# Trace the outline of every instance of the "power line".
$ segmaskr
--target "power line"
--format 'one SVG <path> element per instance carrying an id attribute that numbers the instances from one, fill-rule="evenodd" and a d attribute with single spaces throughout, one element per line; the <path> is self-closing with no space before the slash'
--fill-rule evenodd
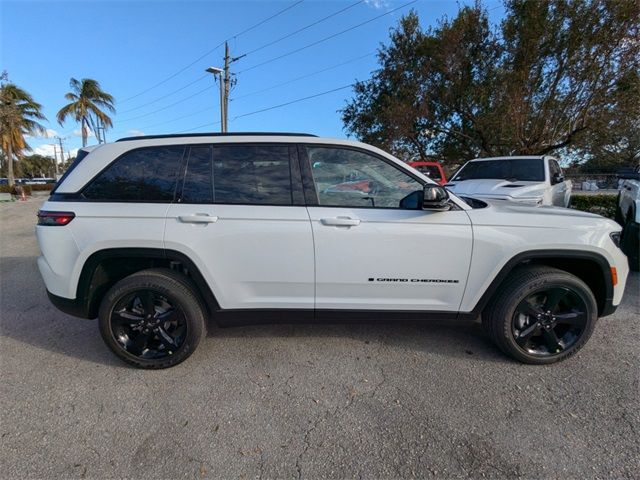
<path id="1" fill-rule="evenodd" d="M 254 25 L 235 35 L 225 40 L 226 41 L 231 40 L 229 39 L 234 39 L 260 26 L 287 11 L 295 7 L 305 0 L 300 0 L 295 3 L 279 11 L 273 15 Z"/>
<path id="2" fill-rule="evenodd" d="M 319 24 L 344 12 L 364 2 L 366 0 L 359 0 L 354 3 L 333 13 L 318 20 L 310 24 L 296 30 L 288 34 L 254 49 L 249 51 L 244 54 L 246 56 L 252 54 L 286 39 L 299 33 L 307 29 Z"/>
<path id="3" fill-rule="evenodd" d="M 159 109 L 140 115 L 123 120 L 119 120 L 119 123 L 125 123 L 142 118 L 149 116 L 172 107 L 192 98 L 203 93 L 204 92 L 212 89 L 214 85 L 210 85 L 202 89 L 195 93 L 179 100 Z"/>
<path id="4" fill-rule="evenodd" d="M 219 48 L 224 45 L 225 42 L 231 39 L 237 38 L 260 26 L 303 2 L 305 0 L 298 0 L 297 2 L 277 12 L 271 16 L 228 38 L 221 42 L 213 48 L 209 50 L 193 61 L 173 74 L 160 81 L 148 88 L 134 95 L 121 100 L 119 103 L 124 103 L 140 96 L 152 90 L 174 78 L 203 59 L 207 56 L 215 51 Z"/>
<path id="5" fill-rule="evenodd" d="M 138 106 L 124 111 L 118 112 L 120 114 L 126 114 L 152 104 L 156 103 L 161 100 L 177 93 L 202 80 L 209 75 L 205 74 L 189 83 L 171 92 L 164 95 L 153 100 Z"/>
<path id="6" fill-rule="evenodd" d="M 247 97 L 251 96 L 278 88 L 312 76 L 320 74 L 348 64 L 353 63 L 364 58 L 369 57 L 375 54 L 377 52 L 370 52 L 370 53 L 336 64 L 329 67 L 306 74 L 272 86 L 259 90 L 255 91 L 239 96 L 230 99 L 230 101 L 238 100 Z"/>
<path id="7" fill-rule="evenodd" d="M 275 57 L 252 66 L 238 72 L 240 74 L 254 69 L 272 62 L 281 59 L 309 48 L 351 31 L 397 11 L 417 2 L 419 0 L 413 0 L 396 8 L 363 22 L 319 40 L 304 46 Z"/>
<path id="8" fill-rule="evenodd" d="M 249 116 L 284 107 L 293 104 L 322 96 L 352 87 L 355 85 L 353 83 L 322 92 L 300 98 L 287 102 L 246 113 L 235 116 L 231 121 L 235 121 L 237 119 Z M 178 132 L 179 133 L 183 133 L 218 124 L 221 122 L 210 122 L 202 125 Z"/>
<path id="9" fill-rule="evenodd" d="M 159 126 L 168 124 L 180 120 L 194 116 L 206 112 L 211 111 L 216 108 L 212 106 L 178 117 L 165 121 L 137 128 L 137 130 L 143 131 L 152 128 Z M 119 132 L 125 132 L 125 130 L 119 130 Z"/>

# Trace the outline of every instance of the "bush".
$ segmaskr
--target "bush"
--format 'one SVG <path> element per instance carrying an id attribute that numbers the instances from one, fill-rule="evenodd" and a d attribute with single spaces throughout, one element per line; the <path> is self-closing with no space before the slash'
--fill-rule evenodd
<path id="1" fill-rule="evenodd" d="M 26 196 L 30 196 L 32 194 L 32 190 L 31 185 L 17 185 L 10 187 L 7 185 L 0 185 L 0 193 L 10 193 L 13 195 L 19 196 L 21 191 L 16 189 L 22 189 L 22 190 Z"/>
<path id="2" fill-rule="evenodd" d="M 38 184 L 30 185 L 32 191 L 48 191 L 52 190 L 55 185 L 56 184 L 51 183 L 47 183 L 49 184 Z"/>
<path id="3" fill-rule="evenodd" d="M 584 211 L 601 215 L 614 219 L 617 207 L 617 195 L 594 194 L 596 195 L 572 195 L 571 199 L 572 207 L 578 210 Z"/>

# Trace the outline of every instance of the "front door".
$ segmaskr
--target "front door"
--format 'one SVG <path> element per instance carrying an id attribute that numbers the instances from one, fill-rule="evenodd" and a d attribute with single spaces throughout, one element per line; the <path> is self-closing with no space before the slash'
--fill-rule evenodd
<path id="1" fill-rule="evenodd" d="M 418 198 L 424 182 L 388 160 L 365 150 L 333 146 L 305 146 L 301 150 L 306 182 L 305 189 L 313 232 L 315 251 L 316 309 L 399 310 L 457 312 L 464 292 L 471 257 L 472 239 L 470 220 L 464 211 L 457 209 L 441 212 L 420 210 Z"/>

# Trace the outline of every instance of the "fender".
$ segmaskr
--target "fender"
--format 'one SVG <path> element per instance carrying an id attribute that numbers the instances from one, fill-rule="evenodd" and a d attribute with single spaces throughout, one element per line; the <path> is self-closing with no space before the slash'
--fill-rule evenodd
<path id="1" fill-rule="evenodd" d="M 71 315 L 88 319 L 96 318 L 100 300 L 102 296 L 95 293 L 100 290 L 106 291 L 105 285 L 111 285 L 105 281 L 109 280 L 97 268 L 103 261 L 111 259 L 132 258 L 138 261 L 142 268 L 132 267 L 131 272 L 146 268 L 161 266 L 174 268 L 180 265 L 197 287 L 202 300 L 208 310 L 212 312 L 219 310 L 219 305 L 213 293 L 198 268 L 190 258 L 180 252 L 156 248 L 115 248 L 96 251 L 86 260 L 79 277 L 75 300 L 67 299 L 53 295 L 49 293 L 50 300 L 61 310 Z"/>
<path id="2" fill-rule="evenodd" d="M 582 279 L 589 285 L 602 283 L 604 289 L 600 296 L 597 291 L 593 292 L 598 304 L 598 317 L 614 314 L 616 308 L 612 304 L 614 289 L 610 265 L 604 256 L 597 253 L 588 251 L 553 249 L 547 250 L 537 250 L 523 252 L 512 257 L 503 267 L 493 280 L 471 312 L 461 312 L 460 316 L 476 318 L 480 315 L 496 291 L 511 272 L 521 264 L 534 263 L 553 265 L 571 260 L 584 260 L 595 263 L 601 272 L 601 278 Z"/>

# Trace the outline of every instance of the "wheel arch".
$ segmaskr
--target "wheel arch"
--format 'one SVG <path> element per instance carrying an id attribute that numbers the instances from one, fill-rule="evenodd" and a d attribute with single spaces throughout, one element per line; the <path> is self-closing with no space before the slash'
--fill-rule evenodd
<path id="1" fill-rule="evenodd" d="M 94 252 L 84 263 L 77 285 L 76 301 L 79 305 L 81 316 L 88 318 L 96 318 L 101 300 L 110 287 L 123 278 L 139 271 L 151 268 L 167 268 L 184 274 L 192 281 L 196 289 L 196 293 L 202 301 L 209 315 L 219 309 L 219 305 L 210 287 L 194 262 L 186 255 L 180 252 L 158 248 L 110 248 Z"/>
<path id="2" fill-rule="evenodd" d="M 520 253 L 509 260 L 495 277 L 472 311 L 474 317 L 480 315 L 496 292 L 513 270 L 526 265 L 545 265 L 563 270 L 576 276 L 586 283 L 596 298 L 599 318 L 613 313 L 612 302 L 614 291 L 610 264 L 605 257 L 595 252 L 562 250 L 539 250 Z"/>

